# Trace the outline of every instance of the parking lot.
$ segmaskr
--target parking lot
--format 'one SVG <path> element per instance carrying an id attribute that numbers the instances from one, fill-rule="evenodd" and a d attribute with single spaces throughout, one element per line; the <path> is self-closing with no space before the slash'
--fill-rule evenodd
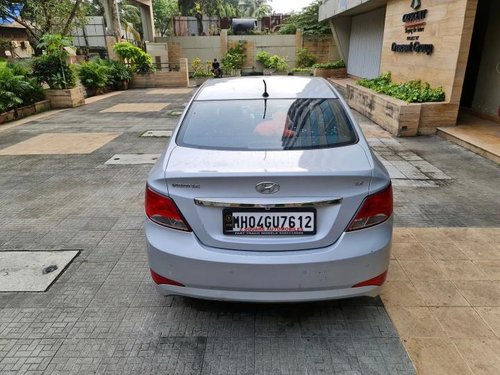
<path id="1" fill-rule="evenodd" d="M 0 126 L 0 252 L 8 257 L 67 255 L 67 263 L 46 291 L 0 291 L 0 373 L 52 374 L 56 373 L 177 374 L 414 374 L 418 368 L 429 374 L 442 368 L 450 373 L 493 373 L 500 370 L 499 350 L 481 361 L 469 355 L 471 346 L 500 349 L 500 280 L 499 273 L 500 173 L 499 166 L 438 137 L 395 138 L 357 114 L 371 145 L 392 174 L 395 194 L 395 240 L 387 291 L 381 298 L 279 305 L 210 302 L 178 297 L 163 297 L 156 293 L 149 275 L 143 229 L 143 196 L 147 173 L 168 142 L 170 133 L 193 91 L 186 89 L 130 90 L 101 97 L 82 107 L 46 113 L 26 121 Z M 437 242 L 455 246 L 464 255 L 434 256 L 431 245 Z M 449 293 L 428 292 L 436 283 L 448 287 Z M 462 321 L 471 321 L 471 330 L 456 330 Z M 18 280 L 13 287 L 22 290 L 28 280 Z M 410 323 L 422 319 L 428 330 Z M 453 275 L 472 275 L 477 269 L 482 275 L 466 278 Z M 473 300 L 487 289 L 489 294 L 479 301 Z M 456 319 L 457 325 L 447 326 L 444 322 Z M 438 346 L 445 350 L 435 355 Z"/>

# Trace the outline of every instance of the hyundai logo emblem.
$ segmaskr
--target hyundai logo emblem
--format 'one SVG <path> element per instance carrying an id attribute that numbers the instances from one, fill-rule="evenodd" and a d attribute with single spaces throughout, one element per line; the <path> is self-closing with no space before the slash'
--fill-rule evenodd
<path id="1" fill-rule="evenodd" d="M 416 10 L 418 10 L 421 6 L 421 0 L 412 0 L 411 7 Z"/>
<path id="2" fill-rule="evenodd" d="M 272 182 L 262 182 L 258 184 L 257 183 L 256 188 L 257 192 L 264 194 L 273 194 L 279 191 L 281 186 L 277 184 Z"/>

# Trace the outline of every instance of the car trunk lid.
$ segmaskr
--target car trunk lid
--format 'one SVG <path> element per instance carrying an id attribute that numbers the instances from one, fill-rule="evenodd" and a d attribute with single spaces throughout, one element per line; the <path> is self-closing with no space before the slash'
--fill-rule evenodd
<path id="1" fill-rule="evenodd" d="M 275 251 L 311 249 L 331 245 L 340 237 L 368 193 L 373 166 L 359 144 L 344 147 L 294 151 L 225 151 L 175 147 L 170 155 L 165 175 L 169 195 L 175 202 L 197 237 L 204 245 L 225 249 L 256 251 Z M 315 234 L 299 235 L 292 234 L 270 235 L 224 235 L 224 212 L 230 209 L 238 211 L 271 212 L 300 212 L 304 210 L 315 212 Z M 279 185 L 279 190 L 271 194 L 262 194 L 257 191 L 256 186 L 264 182 Z"/>

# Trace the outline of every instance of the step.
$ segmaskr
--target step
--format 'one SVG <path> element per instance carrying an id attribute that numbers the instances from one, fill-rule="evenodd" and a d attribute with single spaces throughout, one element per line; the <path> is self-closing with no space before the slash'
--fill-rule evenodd
<path id="1" fill-rule="evenodd" d="M 440 136 L 496 163 L 500 165 L 500 125 L 494 124 L 489 124 L 487 125 L 477 125 L 448 127 L 442 127 L 438 128 L 437 133 Z"/>

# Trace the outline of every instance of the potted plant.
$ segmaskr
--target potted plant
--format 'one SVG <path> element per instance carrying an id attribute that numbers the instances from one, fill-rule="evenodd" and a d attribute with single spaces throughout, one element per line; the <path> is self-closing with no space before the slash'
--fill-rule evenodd
<path id="1" fill-rule="evenodd" d="M 267 67 L 269 63 L 269 60 L 271 56 L 267 51 L 260 51 L 256 56 L 256 61 L 261 64 L 261 65 L 263 69 L 263 74 L 266 75 L 270 75 L 272 74 L 272 70 L 268 68 Z"/>
<path id="2" fill-rule="evenodd" d="M 256 60 L 263 65 L 264 69 L 263 74 L 266 75 L 277 74 L 281 74 L 286 73 L 288 69 L 288 65 L 284 57 L 277 55 L 271 55 L 265 51 L 260 51 L 256 56 Z"/>
<path id="3" fill-rule="evenodd" d="M 111 75 L 110 79 L 115 89 L 120 90 L 127 90 L 129 87 L 129 83 L 132 78 L 132 71 L 128 66 L 121 62 L 113 60 L 109 62 L 111 69 Z"/>
<path id="4" fill-rule="evenodd" d="M 70 39 L 58 35 L 46 34 L 39 45 L 40 48 L 45 50 L 46 54 L 35 58 L 32 65 L 33 75 L 40 84 L 45 84 L 49 86 L 49 90 L 45 90 L 45 96 L 50 102 L 52 108 L 66 108 L 79 106 L 85 104 L 83 88 L 77 85 L 76 74 L 67 62 L 68 53 L 64 47 L 70 45 Z"/>
<path id="5" fill-rule="evenodd" d="M 284 57 L 278 55 L 274 55 L 269 58 L 269 59 L 267 68 L 272 70 L 272 74 L 275 75 L 280 75 L 287 74 L 288 69 L 288 65 Z"/>
<path id="6" fill-rule="evenodd" d="M 338 60 L 333 62 L 316 64 L 313 65 L 314 71 L 314 77 L 321 77 L 325 78 L 329 77 L 340 78 L 345 78 L 347 75 L 346 63 L 342 60 Z"/>
<path id="7" fill-rule="evenodd" d="M 29 78 L 30 72 L 17 64 L 10 64 L 8 65 L 0 66 L 0 123 L 6 122 L 18 118 L 23 118 L 36 112 L 36 103 L 42 101 L 44 96 L 42 88 L 35 79 Z"/>
<path id="8" fill-rule="evenodd" d="M 86 89 L 87 96 L 91 96 L 98 95 L 103 93 L 106 87 L 108 87 L 112 84 L 111 79 L 111 67 L 105 60 L 97 59 L 86 63 L 82 63 L 78 69 L 78 74 L 80 81 Z"/>
<path id="9" fill-rule="evenodd" d="M 307 48 L 302 48 L 297 51 L 296 58 L 296 68 L 310 68 L 315 64 L 317 59 L 315 55 L 310 52 Z"/>
<path id="10" fill-rule="evenodd" d="M 229 49 L 224 55 L 222 59 L 222 65 L 224 69 L 225 74 L 231 76 L 241 76 L 241 70 L 243 67 L 244 61 L 246 57 L 245 52 L 245 47 L 246 41 L 239 41 L 237 45 Z"/>
<path id="11" fill-rule="evenodd" d="M 210 71 L 211 63 L 212 62 L 208 61 L 204 64 L 202 63 L 201 59 L 197 57 L 192 62 L 193 74 L 193 78 L 195 78 L 196 84 L 198 87 L 202 84 L 207 80 L 214 77 L 213 73 Z"/>

